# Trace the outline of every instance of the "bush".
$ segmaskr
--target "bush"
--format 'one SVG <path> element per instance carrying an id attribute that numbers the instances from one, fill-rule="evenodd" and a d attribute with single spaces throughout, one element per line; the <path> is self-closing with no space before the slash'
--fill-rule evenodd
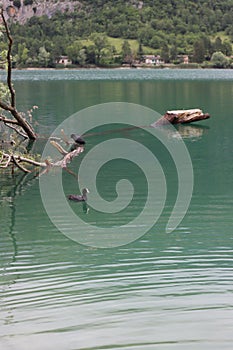
<path id="1" fill-rule="evenodd" d="M 197 63 L 189 63 L 187 64 L 181 63 L 177 66 L 179 66 L 179 68 L 190 69 L 195 69 L 199 68 L 199 64 Z"/>
<path id="2" fill-rule="evenodd" d="M 213 68 L 213 64 L 212 63 L 208 61 L 204 61 L 201 65 L 201 68 Z"/>
<path id="3" fill-rule="evenodd" d="M 211 58 L 211 63 L 212 63 L 214 68 L 226 68 L 229 64 L 229 59 L 220 51 L 216 52 L 214 52 Z"/>
<path id="4" fill-rule="evenodd" d="M 63 69 L 66 67 L 62 64 L 59 64 L 59 63 L 55 65 L 55 68 L 59 69 Z"/>

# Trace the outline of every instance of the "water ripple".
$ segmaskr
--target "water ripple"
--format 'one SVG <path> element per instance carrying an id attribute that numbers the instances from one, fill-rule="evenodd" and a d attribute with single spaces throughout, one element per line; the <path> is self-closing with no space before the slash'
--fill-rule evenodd
<path id="1" fill-rule="evenodd" d="M 27 70 L 13 71 L 13 77 L 14 81 L 21 80 L 42 81 L 55 80 L 106 80 L 157 80 L 213 80 L 211 79 L 220 80 L 233 80 L 233 72 L 229 69 L 190 69 L 186 70 L 178 69 L 153 69 L 147 68 L 145 69 L 83 69 L 61 70 L 42 70 L 44 69 L 36 70 Z M 0 80 L 4 80 L 5 76 L 4 72 L 0 70 Z"/>

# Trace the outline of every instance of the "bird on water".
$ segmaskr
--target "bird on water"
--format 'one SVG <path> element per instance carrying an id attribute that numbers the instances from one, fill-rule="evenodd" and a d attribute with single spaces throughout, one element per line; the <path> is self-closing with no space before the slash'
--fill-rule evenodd
<path id="1" fill-rule="evenodd" d="M 68 195 L 68 199 L 73 201 L 80 202 L 86 202 L 87 200 L 87 195 L 89 192 L 90 191 L 86 188 L 85 187 L 82 191 L 82 195 L 76 195 L 72 194 Z"/>

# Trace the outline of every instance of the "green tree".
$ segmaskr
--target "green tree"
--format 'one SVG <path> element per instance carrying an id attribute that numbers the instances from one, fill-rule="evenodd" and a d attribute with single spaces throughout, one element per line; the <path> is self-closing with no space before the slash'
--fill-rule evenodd
<path id="1" fill-rule="evenodd" d="M 171 46 L 170 53 L 170 58 L 173 62 L 174 61 L 177 59 L 177 46 L 178 45 L 174 44 Z"/>
<path id="2" fill-rule="evenodd" d="M 153 35 L 153 36 L 149 42 L 149 46 L 155 49 L 159 49 L 161 45 L 161 40 L 160 36 L 156 34 L 157 35 Z"/>
<path id="3" fill-rule="evenodd" d="M 114 46 L 110 46 L 106 48 L 103 48 L 101 51 L 101 53 L 100 62 L 98 62 L 102 65 L 109 65 L 114 63 L 114 62 L 115 47 Z"/>
<path id="4" fill-rule="evenodd" d="M 211 62 L 212 62 L 214 68 L 225 68 L 227 67 L 229 63 L 229 59 L 220 51 L 218 52 L 214 52 L 211 58 Z"/>
<path id="5" fill-rule="evenodd" d="M 208 60 L 210 60 L 211 56 L 213 53 L 213 46 L 209 37 L 205 36 L 204 36 L 200 39 L 202 39 L 205 50 L 205 58 Z"/>
<path id="6" fill-rule="evenodd" d="M 85 49 L 81 48 L 83 49 L 80 49 L 78 53 L 77 60 L 79 65 L 83 66 L 87 63 L 86 62 L 87 57 Z"/>
<path id="7" fill-rule="evenodd" d="M 215 40 L 214 45 L 214 49 L 216 52 L 221 51 L 222 51 L 223 47 L 221 38 L 219 37 L 218 36 Z"/>
<path id="8" fill-rule="evenodd" d="M 168 46 L 166 43 L 164 43 L 161 50 L 161 57 L 164 61 L 165 63 L 169 63 L 170 59 L 169 47 Z"/>
<path id="9" fill-rule="evenodd" d="M 152 29 L 148 24 L 147 26 L 146 26 L 139 30 L 138 36 L 140 41 L 143 45 L 150 45 L 150 42 L 154 35 L 156 35 L 156 31 Z"/>
<path id="10" fill-rule="evenodd" d="M 86 62 L 88 64 L 96 64 L 96 52 L 95 45 L 90 45 L 86 47 L 85 46 Z"/>
<path id="11" fill-rule="evenodd" d="M 132 60 L 132 52 L 129 42 L 126 40 L 124 40 L 122 46 L 122 61 L 126 63 L 130 63 Z"/>
<path id="12" fill-rule="evenodd" d="M 80 42 L 77 41 L 67 47 L 66 50 L 67 56 L 68 54 L 69 59 L 71 59 L 74 64 L 78 64 L 79 58 L 79 54 L 81 49 L 81 45 Z"/>
<path id="13" fill-rule="evenodd" d="M 193 56 L 193 61 L 198 63 L 202 63 L 205 59 L 205 50 L 204 43 L 202 39 L 199 40 L 194 43 Z"/>
<path id="14" fill-rule="evenodd" d="M 50 53 L 46 51 L 45 47 L 40 47 L 39 50 L 38 59 L 39 65 L 46 68 L 47 67 L 48 67 L 50 57 Z"/>
<path id="15" fill-rule="evenodd" d="M 137 53 L 137 58 L 139 61 L 140 62 L 144 61 L 143 60 L 144 53 L 143 49 L 143 45 L 142 45 L 141 41 L 139 41 L 139 45 Z"/>
<path id="16" fill-rule="evenodd" d="M 29 57 L 28 55 L 29 51 L 25 45 L 26 44 L 20 44 L 19 42 L 18 47 L 18 54 L 16 58 L 17 65 L 20 66 L 25 66 Z"/>
<path id="17" fill-rule="evenodd" d="M 232 46 L 230 42 L 226 40 L 225 40 L 222 45 L 222 52 L 227 56 L 231 56 L 232 54 Z"/>
<path id="18" fill-rule="evenodd" d="M 96 62 L 98 64 L 100 63 L 101 53 L 103 49 L 105 49 L 109 48 L 109 43 L 107 38 L 106 35 L 102 34 L 95 33 L 91 35 L 91 39 L 93 42 L 95 46 Z"/>

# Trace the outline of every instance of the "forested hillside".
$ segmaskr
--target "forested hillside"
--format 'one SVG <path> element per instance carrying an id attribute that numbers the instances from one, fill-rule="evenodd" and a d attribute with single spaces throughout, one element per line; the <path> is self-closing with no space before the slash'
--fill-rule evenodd
<path id="1" fill-rule="evenodd" d="M 134 0 L 92 0 L 70 1 L 16 0 L 10 1 L 3 1 L 5 7 L 14 5 L 16 11 L 9 20 L 15 43 L 14 48 L 15 64 L 19 66 L 53 66 L 61 55 L 68 55 L 73 63 L 82 65 L 91 64 L 112 64 L 126 62 L 141 58 L 144 52 L 161 55 L 164 62 L 177 62 L 180 55 L 186 54 L 190 56 L 191 61 L 199 63 L 210 59 L 214 52 L 220 52 L 229 57 L 232 53 L 233 31 L 233 0 L 198 0 L 194 1 L 180 0 L 146 0 L 142 1 Z M 20 12 L 24 18 L 24 24 L 20 24 Z M 2 50 L 5 43 L 1 43 Z M 26 14 L 29 14 L 25 22 Z"/>

